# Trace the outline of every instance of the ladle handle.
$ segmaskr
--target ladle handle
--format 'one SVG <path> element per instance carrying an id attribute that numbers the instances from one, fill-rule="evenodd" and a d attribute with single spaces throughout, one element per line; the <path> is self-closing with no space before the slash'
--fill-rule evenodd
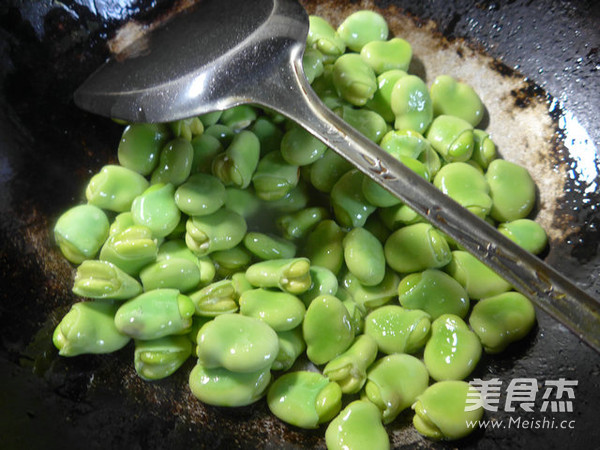
<path id="1" fill-rule="evenodd" d="M 297 122 L 372 179 L 384 186 L 433 225 L 450 236 L 467 251 L 491 268 L 542 309 L 562 323 L 595 350 L 600 352 L 600 303 L 534 255 L 524 250 L 487 223 L 468 211 L 350 126 L 324 105 L 311 88 L 303 73 L 300 58 L 296 57 L 292 65 L 294 72 L 285 76 L 284 88 L 277 93 L 270 91 L 269 99 L 277 98 L 276 102 L 266 101 L 267 105 Z"/>

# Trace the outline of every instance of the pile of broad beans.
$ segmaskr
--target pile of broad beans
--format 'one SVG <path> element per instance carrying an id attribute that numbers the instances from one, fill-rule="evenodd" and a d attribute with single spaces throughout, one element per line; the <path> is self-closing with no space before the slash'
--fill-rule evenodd
<path id="1" fill-rule="evenodd" d="M 189 389 L 202 403 L 242 407 L 265 397 L 271 412 L 284 422 L 310 430 L 328 422 L 325 435 L 328 448 L 388 448 L 390 443 L 384 425 L 393 421 L 403 410 L 413 408 L 416 431 L 432 439 L 457 440 L 472 431 L 465 423 L 481 419 L 482 407 L 465 408 L 467 396 L 479 395 L 466 382 L 484 352 L 497 353 L 527 334 L 535 323 L 535 311 L 528 299 L 398 200 L 304 130 L 274 112 L 244 105 L 168 124 L 131 124 L 125 128 L 118 149 L 119 165 L 108 165 L 90 179 L 85 193 L 87 202 L 67 210 L 55 223 L 55 239 L 65 257 L 77 267 L 72 292 L 86 299 L 74 304 L 56 328 L 53 339 L 62 356 L 118 351 L 133 340 L 135 369 L 142 379 L 155 380 L 169 376 L 192 357 L 197 361 L 189 376 Z M 535 185 L 526 169 L 496 157 L 496 147 L 487 132 L 477 128 L 485 109 L 475 90 L 447 75 L 439 75 L 430 85 L 407 72 L 412 56 L 411 44 L 397 37 L 388 40 L 388 28 L 383 16 L 363 10 L 348 17 L 336 30 L 320 17 L 311 17 L 304 63 L 306 75 L 317 93 L 332 110 L 424 178 L 529 251 L 540 252 L 547 246 L 544 229 L 528 218 L 535 203 Z M 310 360 L 311 370 L 298 362 Z"/>

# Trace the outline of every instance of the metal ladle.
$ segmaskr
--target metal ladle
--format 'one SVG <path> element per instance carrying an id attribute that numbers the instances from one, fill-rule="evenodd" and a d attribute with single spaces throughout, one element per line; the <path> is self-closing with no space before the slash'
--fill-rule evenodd
<path id="1" fill-rule="evenodd" d="M 521 248 L 451 199 L 347 124 L 324 105 L 312 90 L 303 73 L 302 60 L 309 24 L 306 12 L 295 0 L 204 0 L 173 17 L 162 26 L 144 34 L 116 58 L 109 61 L 91 76 L 74 94 L 77 106 L 95 113 L 132 122 L 168 122 L 248 103 L 271 108 L 298 123 L 370 177 L 385 187 L 427 220 L 504 278 L 542 309 L 561 322 L 600 353 L 600 303 L 536 257 Z"/>

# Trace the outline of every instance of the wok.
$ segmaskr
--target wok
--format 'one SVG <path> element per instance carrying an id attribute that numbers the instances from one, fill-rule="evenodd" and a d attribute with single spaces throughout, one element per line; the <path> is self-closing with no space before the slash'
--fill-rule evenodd
<path id="1" fill-rule="evenodd" d="M 59 3 L 48 0 L 10 0 L 0 6 L 0 406 L 0 448 L 151 448 L 324 448 L 323 430 L 305 431 L 288 426 L 270 415 L 264 401 L 245 408 L 225 409 L 199 404 L 185 387 L 192 360 L 168 380 L 150 383 L 139 380 L 133 370 L 131 347 L 114 354 L 60 358 L 51 343 L 51 332 L 76 298 L 70 291 L 73 271 L 54 246 L 50 230 L 61 211 L 82 200 L 88 178 L 108 162 L 114 162 L 121 126 L 78 110 L 72 102 L 72 92 L 109 54 L 109 46 L 118 42 L 117 30 L 133 18 L 143 27 L 187 4 L 156 0 L 71 0 Z M 600 236 L 599 189 L 600 131 L 595 123 L 600 115 L 600 31 L 600 5 L 590 0 L 490 1 L 305 1 L 306 10 L 329 18 L 336 26 L 349 12 L 366 7 L 384 12 L 393 32 L 411 42 L 416 58 L 410 70 L 430 80 L 444 72 L 468 81 L 480 92 L 489 111 L 487 126 L 504 157 L 529 167 L 539 187 L 539 219 L 548 230 L 551 243 L 544 260 L 596 297 L 600 297 Z M 472 376 L 487 379 L 498 377 L 504 384 L 498 412 L 486 412 L 486 419 L 512 421 L 512 427 L 480 429 L 467 438 L 453 444 L 435 443 L 421 438 L 410 425 L 411 413 L 405 412 L 388 428 L 394 448 L 525 448 L 537 445 L 546 448 L 592 448 L 600 441 L 596 413 L 600 398 L 600 357 L 557 322 L 538 310 L 538 325 L 529 337 L 499 356 L 484 356 Z M 540 388 L 533 412 L 503 410 L 506 385 L 516 378 L 535 378 Z M 571 412 L 539 411 L 545 381 L 562 379 L 577 380 Z M 556 428 L 566 419 L 566 429 L 515 426 L 516 420 L 552 420 Z"/>

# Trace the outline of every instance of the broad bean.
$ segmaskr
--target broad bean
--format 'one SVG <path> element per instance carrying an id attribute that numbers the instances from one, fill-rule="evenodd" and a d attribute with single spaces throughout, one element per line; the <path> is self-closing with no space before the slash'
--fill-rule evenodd
<path id="1" fill-rule="evenodd" d="M 354 329 L 352 328 L 348 311 L 342 302 L 334 296 L 328 295 L 323 295 L 314 299 L 307 308 L 304 320 L 302 324 L 303 336 L 307 346 L 307 356 L 313 363 L 318 365 L 326 363 L 344 352 L 352 343 L 355 336 Z"/>
<path id="2" fill-rule="evenodd" d="M 464 381 L 449 380 L 435 383 L 426 389 L 417 399 L 412 408 L 415 412 L 413 423 L 419 433 L 431 439 L 438 440 L 456 440 L 467 436 L 477 428 L 476 424 L 483 417 L 483 408 L 478 401 L 481 393 Z M 467 403 L 467 398 L 475 407 L 471 408 Z"/>
<path id="3" fill-rule="evenodd" d="M 390 423 L 397 417 L 399 413 L 408 408 L 414 403 L 418 396 L 422 394 L 428 386 L 429 380 L 429 374 L 423 362 L 414 356 L 406 354 L 394 353 L 380 359 L 369 368 L 364 393 L 364 397 L 377 406 L 381 411 L 383 423 Z"/>
<path id="4" fill-rule="evenodd" d="M 99 173 L 93 176 L 88 183 L 85 194 L 89 204 L 94 205 L 100 208 L 120 213 L 129 211 L 132 203 L 135 198 L 143 193 L 149 187 L 149 182 L 141 175 L 133 170 L 116 165 L 106 165 L 101 169 Z"/>
<path id="5" fill-rule="evenodd" d="M 399 306 L 395 305 L 384 305 L 370 312 L 365 319 L 365 334 L 370 335 L 377 343 L 379 350 L 387 354 L 400 353 L 414 353 L 422 348 L 426 343 L 429 337 L 430 329 L 430 318 L 428 314 L 419 310 L 406 310 Z"/>
<path id="6" fill-rule="evenodd" d="M 54 227 L 54 234 L 55 240 L 66 259 L 77 265 L 87 259 L 92 259 L 98 252 L 109 235 L 109 222 L 105 213 L 98 207 L 91 205 L 79 205 L 69 209 L 59 217 Z"/>
<path id="7" fill-rule="evenodd" d="M 142 287 L 138 281 L 119 268 L 115 265 L 107 261 L 95 260 L 86 260 L 79 265 L 76 273 L 72 290 L 76 294 L 85 297 L 100 299 L 106 299 L 125 300 L 136 296 L 142 293 Z"/>
<path id="8" fill-rule="evenodd" d="M 120 332 L 116 326 L 113 319 L 118 305 L 102 300 L 75 303 L 57 326 L 53 334 L 53 342 L 61 356 L 76 356 L 82 354 L 96 354 L 113 352 L 122 348 L 130 341 L 130 337 Z"/>
<path id="9" fill-rule="evenodd" d="M 271 327 L 261 320 L 256 318 L 235 313 L 233 314 L 221 314 L 205 324 L 198 332 L 197 343 L 197 349 L 198 363 L 206 369 L 223 368 L 233 372 L 253 374 L 263 370 L 269 370 L 278 354 L 279 348 L 279 341 L 276 333 Z"/>
<path id="10" fill-rule="evenodd" d="M 306 309 L 302 301 L 297 297 L 291 294 L 285 292 L 271 291 L 261 288 L 248 290 L 242 293 L 239 299 L 240 313 L 243 315 L 256 318 L 266 322 L 275 332 L 289 331 L 297 327 L 302 323 Z"/>
<path id="11" fill-rule="evenodd" d="M 270 387 L 267 396 L 267 403 L 272 413 L 281 420 L 301 428 L 312 429 L 317 428 L 319 424 L 327 422 L 337 415 L 341 408 L 341 403 L 342 392 L 338 385 L 319 373 L 306 371 L 298 371 L 285 374 L 278 378 Z"/>
<path id="12" fill-rule="evenodd" d="M 489 353 L 498 353 L 504 350 L 510 343 L 520 340 L 528 334 L 535 324 L 535 309 L 529 300 L 521 294 L 516 292 L 508 292 L 481 299 L 475 306 L 469 317 L 469 323 L 481 342 L 485 351 Z"/>
<path id="13" fill-rule="evenodd" d="M 122 304 L 116 312 L 114 318 L 116 328 L 123 334 L 136 339 L 148 340 L 155 339 L 170 335 L 179 334 L 189 331 L 192 323 L 192 317 L 195 308 L 192 300 L 175 289 L 156 289 L 144 293 Z"/>
<path id="14" fill-rule="evenodd" d="M 328 450 L 362 449 L 379 450 L 388 450 L 390 446 L 389 438 L 387 433 L 381 422 L 381 414 L 377 406 L 368 401 L 362 400 L 356 400 L 343 409 L 335 419 L 331 421 L 326 430 L 325 437 L 326 443 Z"/>
<path id="15" fill-rule="evenodd" d="M 153 340 L 135 340 L 134 365 L 135 369 L 139 376 L 146 380 L 156 380 L 168 377 L 176 371 L 188 358 L 192 352 L 192 344 L 187 336 L 180 335 L 178 336 L 167 336 Z"/>

